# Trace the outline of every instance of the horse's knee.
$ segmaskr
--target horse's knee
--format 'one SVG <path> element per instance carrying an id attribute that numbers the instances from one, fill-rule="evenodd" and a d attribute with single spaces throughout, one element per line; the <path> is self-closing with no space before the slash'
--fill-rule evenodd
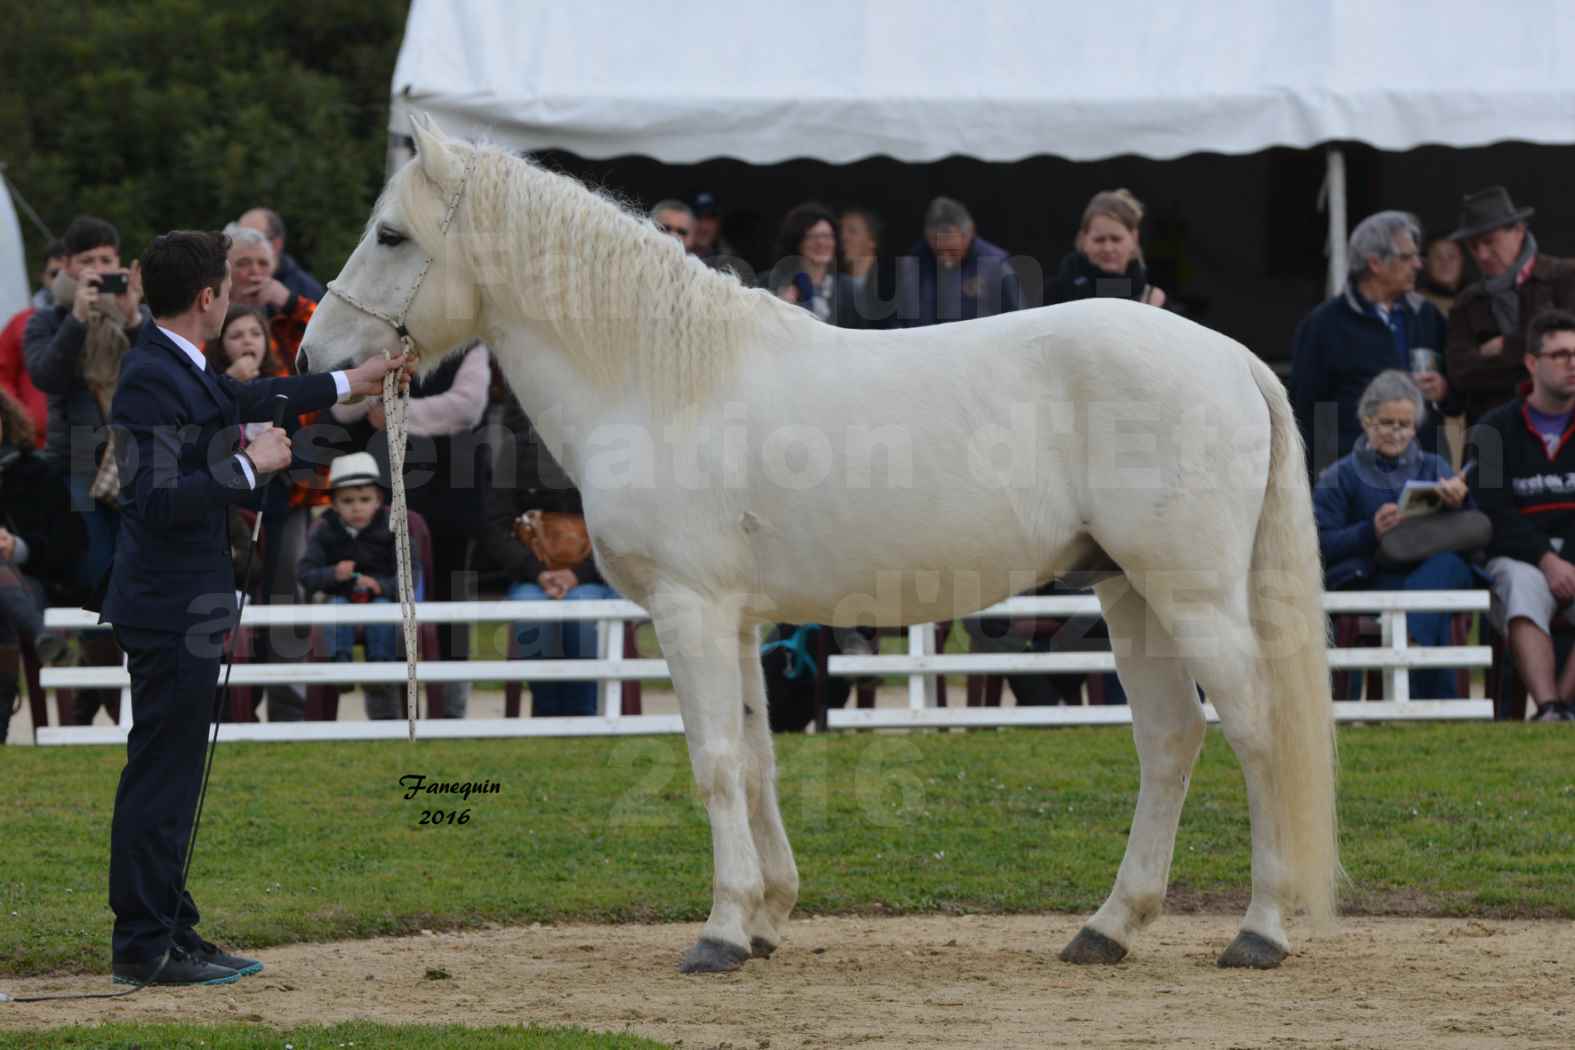
<path id="1" fill-rule="evenodd" d="M 743 748 L 733 745 L 705 745 L 692 752 L 691 765 L 696 787 L 702 798 L 708 801 L 715 799 L 744 799 L 753 794 L 749 787 L 751 765 Z"/>

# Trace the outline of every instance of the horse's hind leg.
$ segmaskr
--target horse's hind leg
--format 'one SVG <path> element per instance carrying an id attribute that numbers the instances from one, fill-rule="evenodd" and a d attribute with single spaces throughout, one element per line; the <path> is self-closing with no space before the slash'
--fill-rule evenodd
<path id="1" fill-rule="evenodd" d="M 750 826 L 763 877 L 764 903 L 745 924 L 753 955 L 767 958 L 780 943 L 782 931 L 797 900 L 799 883 L 795 861 L 781 816 L 776 783 L 776 768 L 756 629 L 746 631 L 739 654 L 743 693 L 743 715 L 746 762 L 746 784 Z"/>
<path id="2" fill-rule="evenodd" d="M 1114 963 L 1123 959 L 1136 932 L 1161 913 L 1179 820 L 1192 770 L 1202 745 L 1205 724 L 1197 691 L 1165 628 L 1159 624 L 1143 597 L 1121 576 L 1096 587 L 1115 653 L 1119 677 L 1128 696 L 1141 770 L 1140 789 L 1126 851 L 1110 896 L 1059 956 L 1071 963 Z"/>
<path id="3" fill-rule="evenodd" d="M 745 634 L 738 611 L 720 602 L 685 593 L 653 596 L 650 611 L 677 692 L 696 786 L 710 819 L 713 849 L 713 907 L 698 941 L 680 960 L 680 970 L 687 973 L 735 970 L 750 957 L 748 925 L 764 904 L 761 868 L 750 826 L 747 780 L 752 755 L 744 738 L 743 687 L 738 656 Z"/>

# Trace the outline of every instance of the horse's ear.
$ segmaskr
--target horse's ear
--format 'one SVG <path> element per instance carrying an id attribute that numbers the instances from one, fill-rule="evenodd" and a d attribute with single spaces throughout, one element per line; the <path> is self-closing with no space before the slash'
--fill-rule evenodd
<path id="1" fill-rule="evenodd" d="M 448 186 L 453 179 L 458 178 L 459 169 L 448 139 L 430 118 L 419 114 L 411 114 L 412 131 L 416 146 L 417 159 L 424 174 L 439 186 Z"/>

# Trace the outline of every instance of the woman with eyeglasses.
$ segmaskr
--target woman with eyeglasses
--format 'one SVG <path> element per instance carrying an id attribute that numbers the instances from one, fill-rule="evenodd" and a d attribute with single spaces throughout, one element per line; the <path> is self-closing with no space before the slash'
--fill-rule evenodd
<path id="1" fill-rule="evenodd" d="M 825 205 L 809 202 L 794 207 L 783 219 L 776 250 L 776 260 L 767 277 L 768 287 L 781 298 L 809 311 L 822 321 L 844 328 L 863 328 L 869 326 L 857 307 L 857 287 L 843 267 L 843 256 L 836 217 Z"/>
<path id="2" fill-rule="evenodd" d="M 1392 369 L 1379 373 L 1366 388 L 1357 405 L 1362 432 L 1351 452 L 1328 467 L 1317 480 L 1313 500 L 1328 590 L 1450 590 L 1471 587 L 1471 570 L 1459 553 L 1443 552 L 1411 566 L 1381 566 L 1378 561 L 1379 541 L 1401 522 L 1400 497 L 1408 481 L 1436 482 L 1445 508 L 1459 508 L 1473 503 L 1463 474 L 1456 475 L 1442 457 L 1423 450 L 1416 441 L 1417 426 L 1424 413 L 1424 396 L 1408 373 Z M 1407 624 L 1412 641 L 1419 645 L 1447 645 L 1451 613 L 1408 613 Z M 1454 670 L 1439 669 L 1410 672 L 1411 696 L 1418 699 L 1446 698 L 1455 695 Z"/>

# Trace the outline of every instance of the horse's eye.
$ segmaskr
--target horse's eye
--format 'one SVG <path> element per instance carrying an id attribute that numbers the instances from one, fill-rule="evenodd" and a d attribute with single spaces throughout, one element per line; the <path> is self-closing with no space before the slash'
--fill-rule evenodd
<path id="1" fill-rule="evenodd" d="M 393 247 L 405 242 L 408 238 L 403 234 L 386 227 L 379 227 L 377 234 L 377 239 L 379 244 L 385 246 Z"/>

